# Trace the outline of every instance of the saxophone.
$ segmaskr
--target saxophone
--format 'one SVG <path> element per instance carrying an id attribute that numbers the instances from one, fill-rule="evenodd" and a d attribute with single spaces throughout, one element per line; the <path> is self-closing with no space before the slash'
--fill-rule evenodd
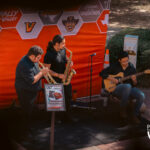
<path id="1" fill-rule="evenodd" d="M 70 70 L 70 67 L 72 59 L 72 51 L 66 48 L 66 49 L 70 54 L 69 58 L 67 62 L 66 68 L 64 74 L 66 78 L 64 82 L 63 80 L 63 84 L 66 85 L 70 84 L 72 78 L 75 73 L 76 75 L 76 71 L 73 69 Z"/>
<path id="2" fill-rule="evenodd" d="M 57 83 L 49 73 L 46 74 L 48 75 L 44 75 L 44 77 L 49 84 L 57 84 Z M 45 67 L 40 61 L 39 63 L 39 68 L 40 70 L 45 68 Z M 40 66 L 41 66 L 41 67 L 40 68 Z"/>

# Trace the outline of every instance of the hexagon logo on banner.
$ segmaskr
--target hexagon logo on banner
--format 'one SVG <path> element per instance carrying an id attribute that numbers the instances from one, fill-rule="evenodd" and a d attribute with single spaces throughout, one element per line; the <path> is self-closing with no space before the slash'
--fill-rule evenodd
<path id="1" fill-rule="evenodd" d="M 99 0 L 92 0 L 88 2 L 89 3 L 84 4 L 80 7 L 79 12 L 84 22 L 96 22 L 96 21 L 100 14 L 103 10 L 102 7 L 101 7 L 99 2 L 97 1 Z"/>
<path id="2" fill-rule="evenodd" d="M 100 4 L 102 5 L 103 9 L 110 9 L 110 6 L 111 0 L 99 0 Z"/>
<path id="3" fill-rule="evenodd" d="M 16 27 L 16 25 L 18 22 L 22 14 L 21 13 L 20 9 L 14 8 L 10 8 L 12 9 L 5 9 L 0 11 L 0 23 L 1 27 L 5 28 L 10 27 Z"/>
<path id="4" fill-rule="evenodd" d="M 40 14 L 39 15 L 44 25 L 48 25 L 57 24 L 57 23 L 59 19 L 62 14 L 62 12 L 60 11 L 56 12 L 58 11 L 42 11 L 38 13 Z"/>
<path id="5" fill-rule="evenodd" d="M 43 24 L 38 14 L 36 13 L 32 13 L 34 14 L 23 14 L 23 15 L 18 23 L 16 28 L 22 39 L 33 39 L 37 38 L 39 34 L 43 27 Z"/>
<path id="6" fill-rule="evenodd" d="M 76 35 L 78 32 L 83 23 L 81 16 L 80 17 L 79 12 L 75 11 L 67 11 L 69 12 L 64 12 L 60 18 L 57 24 L 57 25 L 59 29 L 62 34 L 62 35 L 66 36 L 64 35 Z"/>
<path id="7" fill-rule="evenodd" d="M 109 10 L 104 10 L 100 16 L 97 21 L 98 26 L 101 32 L 105 33 L 106 32 L 107 32 L 108 25 L 109 19 Z"/>

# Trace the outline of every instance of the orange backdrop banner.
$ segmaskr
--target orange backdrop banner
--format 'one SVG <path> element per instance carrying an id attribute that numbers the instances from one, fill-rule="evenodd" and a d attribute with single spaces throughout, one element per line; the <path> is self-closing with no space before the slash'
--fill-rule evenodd
<path id="1" fill-rule="evenodd" d="M 110 0 L 93 0 L 87 4 L 83 4 L 75 9 L 71 9 L 62 11 L 43 11 L 35 12 L 29 11 L 19 8 L 10 8 L 4 9 L 0 11 L 0 49 L 1 47 L 0 60 L 0 108 L 9 107 L 12 103 L 13 100 L 17 98 L 14 85 L 15 79 L 15 72 L 17 64 L 20 60 L 27 52 L 32 45 L 38 45 L 43 48 L 45 55 L 48 42 L 52 39 L 54 35 L 58 34 L 62 34 L 66 39 L 66 47 L 72 51 L 73 55 L 72 57 L 74 64 L 73 68 L 76 70 L 77 74 L 73 76 L 72 83 L 73 90 L 77 90 L 77 97 L 83 97 L 89 95 L 90 85 L 90 67 L 91 59 L 90 54 L 97 53 L 93 56 L 92 89 L 92 95 L 99 94 L 101 87 L 101 78 L 99 77 L 99 73 L 103 67 L 107 28 L 109 16 L 109 12 Z M 43 56 L 41 61 L 43 61 Z"/>

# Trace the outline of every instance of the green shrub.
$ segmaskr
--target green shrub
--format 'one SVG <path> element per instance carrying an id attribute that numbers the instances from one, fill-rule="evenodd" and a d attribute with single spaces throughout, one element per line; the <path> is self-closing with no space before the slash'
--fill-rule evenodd
<path id="1" fill-rule="evenodd" d="M 107 47 L 110 51 L 110 63 L 117 61 L 117 57 L 121 50 L 122 52 L 123 48 L 124 42 L 124 37 L 126 34 L 133 35 L 138 35 L 139 37 L 138 43 L 137 60 L 137 72 L 140 72 L 145 70 L 146 69 L 150 69 L 150 29 L 138 29 L 126 28 L 118 33 L 109 40 L 106 49 Z M 138 86 L 143 87 L 150 87 L 150 73 L 149 75 L 145 75 L 138 77 L 139 84 L 138 85 Z"/>

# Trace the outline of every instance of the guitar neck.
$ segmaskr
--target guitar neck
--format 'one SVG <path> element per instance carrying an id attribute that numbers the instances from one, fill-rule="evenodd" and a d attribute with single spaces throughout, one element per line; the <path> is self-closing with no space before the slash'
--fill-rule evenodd
<path id="1" fill-rule="evenodd" d="M 120 81 L 121 82 L 122 82 L 131 78 L 133 76 L 131 75 L 129 75 L 129 76 L 121 78 Z M 134 74 L 135 76 L 139 76 L 144 74 L 144 72 L 141 72 Z"/>

